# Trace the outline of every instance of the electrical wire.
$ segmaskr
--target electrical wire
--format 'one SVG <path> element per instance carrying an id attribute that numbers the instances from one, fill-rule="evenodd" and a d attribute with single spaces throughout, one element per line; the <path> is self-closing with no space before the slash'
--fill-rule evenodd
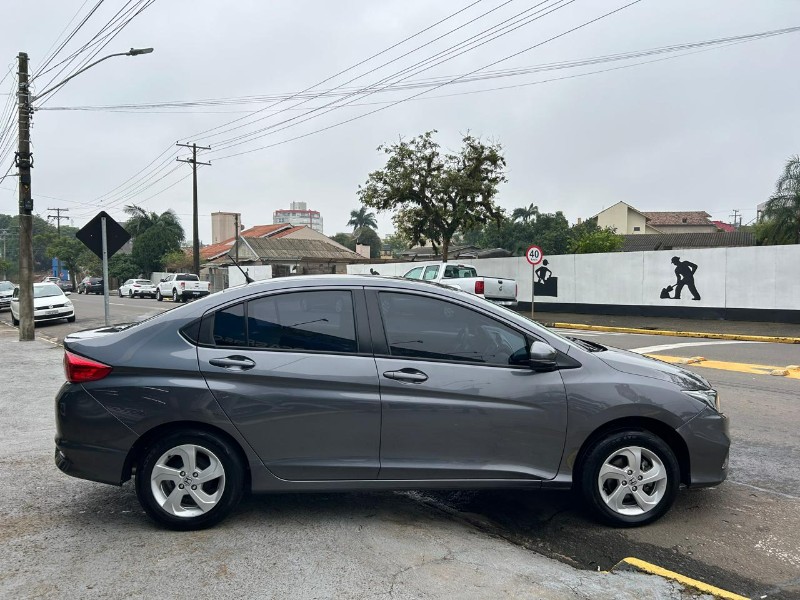
<path id="1" fill-rule="evenodd" d="M 47 51 L 45 52 L 42 66 L 34 72 L 32 79 L 40 72 L 48 66 L 57 55 L 80 29 L 97 9 L 102 4 L 103 0 L 100 0 L 90 12 L 72 32 L 69 36 L 54 53 L 53 50 L 69 27 L 88 2 L 88 0 L 84 1 L 75 13 Z"/>
<path id="2" fill-rule="evenodd" d="M 402 77 L 396 81 L 403 81 L 463 54 L 471 51 L 568 6 L 578 0 L 558 0 L 553 4 L 521 19 L 514 21 L 519 15 L 546 4 L 550 0 L 545 0 L 527 10 L 470 38 L 466 41 L 477 40 L 478 43 L 464 49 L 464 42 L 455 45 L 400 71 L 400 72 L 384 78 L 379 82 L 369 87 L 365 93 L 355 93 L 299 115 L 250 132 L 224 140 L 216 143 L 215 152 L 219 152 L 234 146 L 253 141 L 326 114 L 386 88 L 375 88 L 375 86 L 394 78 L 399 74 L 408 73 L 409 69 L 422 65 L 421 68 Z M 431 89 L 437 88 L 467 76 L 467 74 L 435 86 Z M 425 64 L 442 56 L 446 57 L 433 64 Z M 341 104 L 342 101 L 355 96 L 361 97 Z M 499 31 L 484 35 L 503 25 Z M 314 114 L 326 108 L 323 113 Z M 457 54 L 451 54 L 455 48 Z"/>
<path id="3" fill-rule="evenodd" d="M 438 86 L 396 101 L 390 104 L 351 118 L 280 142 L 215 158 L 218 161 L 223 160 L 269 148 L 310 136 L 371 115 L 428 93 L 428 92 L 450 84 L 458 79 L 504 62 L 585 27 L 613 15 L 638 3 L 643 0 L 634 0 L 628 4 L 583 23 L 573 28 L 551 37 L 545 40 L 467 73 L 448 82 L 443 83 Z"/>

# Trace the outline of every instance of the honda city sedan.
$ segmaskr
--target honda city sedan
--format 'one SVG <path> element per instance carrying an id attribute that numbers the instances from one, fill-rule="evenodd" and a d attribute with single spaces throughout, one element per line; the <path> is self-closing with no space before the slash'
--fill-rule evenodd
<path id="1" fill-rule="evenodd" d="M 34 322 L 52 321 L 65 319 L 69 322 L 74 322 L 76 318 L 73 304 L 67 297 L 71 292 L 64 292 L 56 283 L 33 283 Z M 19 287 L 16 287 L 13 292 L 10 305 L 12 323 L 16 326 L 19 325 L 20 314 L 19 299 Z"/>
<path id="2" fill-rule="evenodd" d="M 715 486 L 726 478 L 729 447 L 728 422 L 716 391 L 698 374 L 636 354 L 559 335 L 510 310 L 470 294 L 429 283 L 372 276 L 325 275 L 273 279 L 224 290 L 141 322 L 69 334 L 64 341 L 66 382 L 55 398 L 55 463 L 66 475 L 117 485 L 134 477 L 136 494 L 147 515 L 165 527 L 184 530 L 213 526 L 233 510 L 244 493 L 419 489 L 576 489 L 596 518 L 616 526 L 646 525 L 667 513 L 681 487 Z"/>

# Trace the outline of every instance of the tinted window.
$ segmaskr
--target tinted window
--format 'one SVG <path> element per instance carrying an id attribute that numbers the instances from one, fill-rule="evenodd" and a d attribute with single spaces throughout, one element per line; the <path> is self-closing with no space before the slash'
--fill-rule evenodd
<path id="1" fill-rule="evenodd" d="M 526 352 L 527 344 L 523 335 L 475 311 L 444 301 L 415 295 L 395 293 L 380 293 L 380 306 L 391 354 L 395 356 L 414 357 L 431 359 L 463 361 L 507 366 L 512 355 L 520 356 Z"/>
<path id="2" fill-rule="evenodd" d="M 247 302 L 249 345 L 255 348 L 268 348 L 305 351 L 357 352 L 352 297 L 350 291 L 316 291 L 279 294 Z"/>
<path id="3" fill-rule="evenodd" d="M 438 274 L 439 266 L 431 266 L 426 268 L 423 278 L 425 280 L 431 280 L 435 279 Z"/>
<path id="4" fill-rule="evenodd" d="M 181 275 L 177 275 L 175 279 L 178 281 L 199 281 L 199 279 L 197 275 L 191 274 L 179 274 Z"/>
<path id="5" fill-rule="evenodd" d="M 445 270 L 444 278 L 468 278 L 477 277 L 477 271 L 472 267 L 468 267 L 457 265 L 453 265 L 451 266 L 447 266 Z"/>
<path id="6" fill-rule="evenodd" d="M 217 312 L 214 318 L 213 335 L 214 343 L 219 346 L 246 346 L 247 344 L 244 311 L 244 304 L 239 304 Z"/>
<path id="7" fill-rule="evenodd" d="M 419 279 L 422 273 L 423 267 L 416 267 L 407 272 L 404 276 L 406 278 L 415 279 Z"/>

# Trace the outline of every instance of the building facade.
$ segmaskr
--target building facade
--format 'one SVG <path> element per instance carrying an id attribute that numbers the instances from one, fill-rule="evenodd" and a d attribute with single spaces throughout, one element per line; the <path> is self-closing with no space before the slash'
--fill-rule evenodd
<path id="1" fill-rule="evenodd" d="M 643 213 L 624 202 L 619 202 L 605 209 L 593 217 L 597 219 L 597 223 L 599 227 L 604 228 L 609 227 L 615 229 L 617 233 L 625 235 L 632 234 L 659 233 L 659 230 L 654 228 L 649 222 L 649 218 Z"/>
<path id="2" fill-rule="evenodd" d="M 318 211 L 307 209 L 307 202 L 292 202 L 289 209 L 279 209 L 273 212 L 273 224 L 289 224 L 295 226 L 308 226 L 319 233 L 323 233 L 323 219 Z"/>
<path id="3" fill-rule="evenodd" d="M 224 241 L 235 237 L 237 224 L 241 224 L 241 214 L 229 212 L 216 212 L 211 214 L 212 224 L 212 239 L 211 244 L 218 244 Z"/>

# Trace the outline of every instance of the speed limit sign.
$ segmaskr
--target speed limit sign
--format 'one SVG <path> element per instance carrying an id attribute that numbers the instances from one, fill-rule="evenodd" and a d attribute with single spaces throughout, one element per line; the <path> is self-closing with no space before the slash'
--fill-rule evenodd
<path id="1" fill-rule="evenodd" d="M 531 265 L 535 266 L 541 263 L 544 257 L 543 253 L 540 247 L 535 245 L 531 245 L 526 252 L 526 256 L 527 260 Z"/>

